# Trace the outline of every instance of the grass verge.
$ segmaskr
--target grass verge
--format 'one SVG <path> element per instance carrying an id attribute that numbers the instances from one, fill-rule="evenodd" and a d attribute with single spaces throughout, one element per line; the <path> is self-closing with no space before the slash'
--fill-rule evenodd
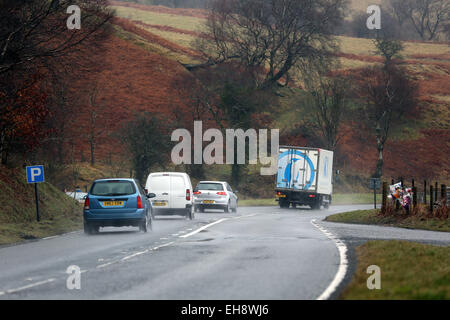
<path id="1" fill-rule="evenodd" d="M 356 248 L 358 264 L 353 280 L 340 296 L 341 299 L 350 300 L 373 300 L 377 299 L 398 300 L 408 299 L 415 300 L 443 300 L 450 299 L 450 251 L 449 247 L 434 246 L 402 241 L 370 241 L 365 244 Z M 367 269 L 370 265 L 375 265 L 381 268 L 381 290 L 368 290 L 367 285 L 368 277 Z"/>
<path id="2" fill-rule="evenodd" d="M 362 204 L 373 204 L 373 194 L 358 193 L 356 194 L 333 194 L 333 205 L 339 205 Z M 275 198 L 271 198 L 267 199 L 243 199 L 239 200 L 239 205 L 244 207 L 249 206 L 278 206 L 278 202 L 275 201 Z M 377 203 L 381 199 L 381 195 L 377 195 Z"/>
<path id="3" fill-rule="evenodd" d="M 389 216 L 384 216 L 379 214 L 379 210 L 373 210 L 360 210 L 332 215 L 327 217 L 325 221 L 333 222 L 377 225 L 397 227 L 413 229 L 421 229 L 426 230 L 450 232 L 450 219 L 428 218 L 421 216 L 412 215 L 408 216 L 404 214 L 401 214 Z"/>
<path id="4" fill-rule="evenodd" d="M 82 206 L 49 183 L 43 183 L 39 184 L 39 203 L 41 220 L 38 224 L 36 220 L 36 212 L 34 192 L 34 186 L 27 184 L 24 170 L 15 168 L 8 168 L 2 167 L 0 171 L 0 202 L 2 205 L 0 208 L 0 245 L 3 245 L 22 242 L 28 240 L 43 238 L 81 229 L 82 227 Z"/>
<path id="5" fill-rule="evenodd" d="M 275 198 L 270 198 L 272 199 L 240 199 L 239 202 L 239 206 L 242 207 L 251 207 L 256 206 L 254 207 L 261 206 L 277 206 L 278 204 L 279 203 L 275 201 Z"/>

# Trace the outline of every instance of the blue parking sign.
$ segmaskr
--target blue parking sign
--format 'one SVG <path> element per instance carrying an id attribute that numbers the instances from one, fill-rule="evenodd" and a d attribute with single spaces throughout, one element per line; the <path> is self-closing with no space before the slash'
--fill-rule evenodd
<path id="1" fill-rule="evenodd" d="M 26 167 L 27 177 L 27 183 L 40 183 L 45 182 L 44 175 L 44 166 L 40 165 L 36 166 L 30 166 Z"/>

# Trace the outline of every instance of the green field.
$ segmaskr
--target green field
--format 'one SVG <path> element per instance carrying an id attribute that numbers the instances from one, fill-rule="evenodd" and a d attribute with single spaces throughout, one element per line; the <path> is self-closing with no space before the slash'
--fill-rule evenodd
<path id="1" fill-rule="evenodd" d="M 426 230 L 450 232 L 450 219 L 426 218 L 422 216 L 417 216 L 413 215 L 407 216 L 401 211 L 399 211 L 398 215 L 390 216 L 383 216 L 379 215 L 379 210 L 359 210 L 356 211 L 332 215 L 326 218 L 326 221 L 342 223 L 363 224 L 377 225 L 399 227 L 413 229 L 421 229 Z"/>
<path id="2" fill-rule="evenodd" d="M 333 194 L 333 201 L 332 205 L 339 205 L 362 204 L 373 204 L 373 194 L 363 193 L 357 193 L 353 194 Z M 269 198 L 267 199 L 245 199 L 239 200 L 239 206 L 278 206 L 278 202 L 275 201 L 275 198 Z M 381 199 L 381 195 L 377 195 L 377 203 L 380 203 Z"/>
<path id="3" fill-rule="evenodd" d="M 166 26 L 189 31 L 202 31 L 203 26 L 205 19 L 194 17 L 181 15 L 156 12 L 134 8 L 119 6 L 112 6 L 118 16 L 124 18 L 134 21 L 139 21 L 151 25 Z M 341 44 L 341 52 L 349 54 L 360 55 L 373 56 L 375 49 L 374 42 L 370 39 L 355 38 L 344 36 L 338 36 L 337 38 Z M 405 47 L 404 56 L 408 58 L 416 54 L 432 54 L 437 55 L 450 53 L 448 44 L 430 43 L 405 42 Z M 192 37 L 188 35 L 184 35 L 173 32 L 156 31 L 155 29 L 149 31 L 156 33 L 167 39 L 179 44 L 188 46 Z M 371 63 L 357 61 L 353 60 L 349 60 L 346 64 L 353 63 L 353 67 L 358 67 L 359 64 L 366 65 Z M 357 10 L 364 10 L 368 7 L 365 3 L 362 7 L 358 7 Z"/>
<path id="4" fill-rule="evenodd" d="M 445 300 L 450 299 L 450 248 L 400 241 L 370 241 L 356 249 L 358 265 L 353 280 L 340 296 L 341 299 L 350 300 L 402 300 L 407 299 L 422 300 L 426 299 L 435 300 Z M 367 268 L 372 265 L 377 265 L 381 271 L 381 290 L 368 290 L 367 281 L 370 276 L 367 272 Z"/>
<path id="5" fill-rule="evenodd" d="M 200 18 L 156 12 L 155 12 L 133 8 L 118 6 L 111 6 L 116 12 L 117 16 L 125 18 L 130 20 L 139 21 L 149 24 L 156 25 L 173 27 L 190 31 L 198 31 L 202 26 L 205 20 Z"/>

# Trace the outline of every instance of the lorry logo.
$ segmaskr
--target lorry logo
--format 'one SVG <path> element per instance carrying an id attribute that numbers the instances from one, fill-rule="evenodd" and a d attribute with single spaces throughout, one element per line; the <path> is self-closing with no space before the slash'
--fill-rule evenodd
<path id="1" fill-rule="evenodd" d="M 315 174 L 315 170 L 314 165 L 310 158 L 305 154 L 299 151 L 292 152 L 288 151 L 286 151 L 280 155 L 279 160 L 280 161 L 285 157 L 290 156 L 292 157 L 297 156 L 303 158 L 308 164 L 310 172 L 310 177 L 303 188 L 303 190 L 307 190 L 311 187 L 314 182 Z M 300 160 L 299 158 L 292 158 L 286 166 L 284 173 L 284 178 L 286 182 L 286 188 L 289 183 L 290 183 L 291 179 L 291 177 L 292 165 L 296 162 Z M 296 180 L 297 179 L 298 179 L 300 173 L 298 171 Z M 292 187 L 295 189 L 295 186 Z M 282 182 L 278 182 L 279 184 Z"/>

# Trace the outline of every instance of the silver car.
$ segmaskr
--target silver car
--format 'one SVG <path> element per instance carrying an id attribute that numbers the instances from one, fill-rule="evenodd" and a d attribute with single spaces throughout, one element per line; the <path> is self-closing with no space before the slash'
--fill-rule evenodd
<path id="1" fill-rule="evenodd" d="M 209 181 L 200 181 L 194 190 L 193 194 L 194 196 L 194 208 L 196 212 L 204 212 L 205 209 L 221 209 L 228 213 L 233 212 L 237 212 L 238 202 L 237 191 L 233 191 L 231 187 L 227 182 Z"/>

